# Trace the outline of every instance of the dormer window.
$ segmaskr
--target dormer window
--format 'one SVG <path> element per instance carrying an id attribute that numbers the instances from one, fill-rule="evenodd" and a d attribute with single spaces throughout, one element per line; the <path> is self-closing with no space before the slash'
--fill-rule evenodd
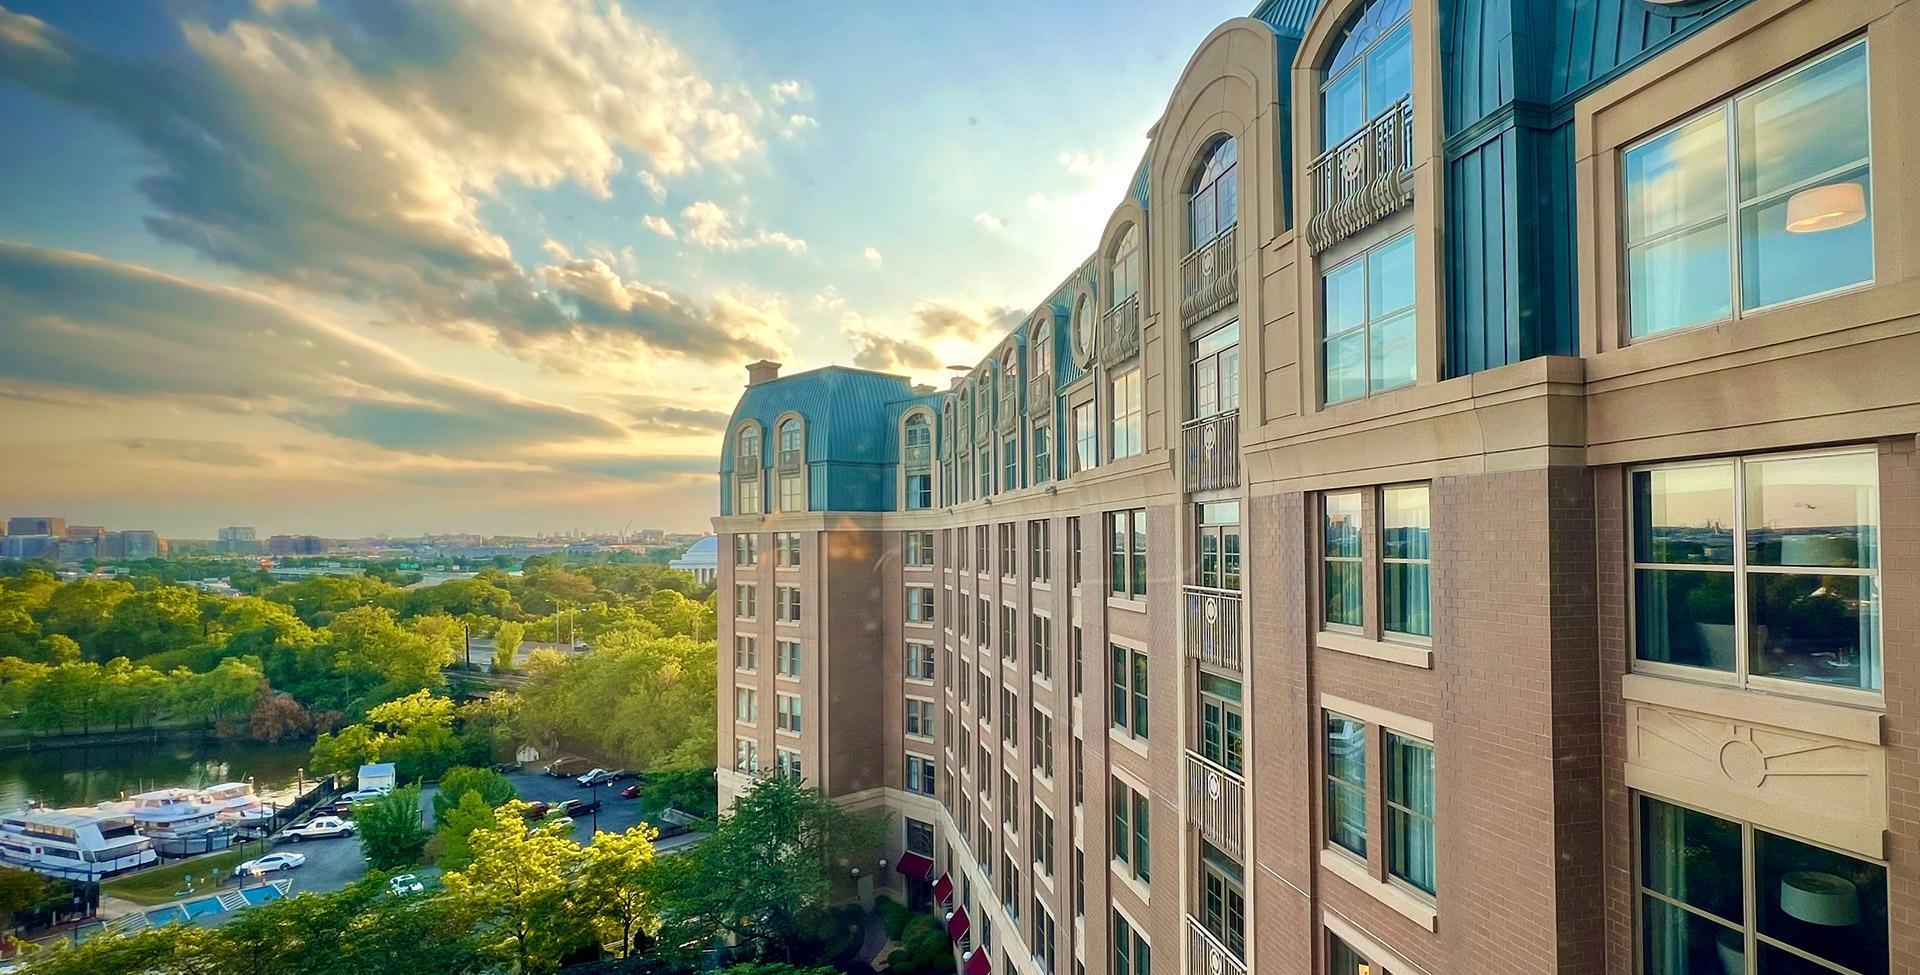
<path id="1" fill-rule="evenodd" d="M 1048 322 L 1042 321 L 1035 326 L 1031 345 L 1030 356 L 1032 367 L 1031 371 L 1035 377 L 1051 374 L 1052 358 L 1052 348 L 1051 327 Z"/>
<path id="2" fill-rule="evenodd" d="M 1197 169 L 1189 190 L 1188 199 L 1189 240 L 1191 249 L 1198 249 L 1234 226 L 1237 221 L 1237 142 L 1230 136 L 1221 136 L 1212 145 Z"/>
<path id="3" fill-rule="evenodd" d="M 1410 96 L 1412 72 L 1410 11 L 1412 0 L 1375 0 L 1345 29 L 1324 69 L 1326 78 L 1322 92 L 1322 149 L 1337 147 L 1364 126 Z"/>
<path id="4" fill-rule="evenodd" d="M 742 429 L 739 434 L 737 444 L 737 455 L 741 461 L 740 468 L 758 469 L 761 462 L 760 432 L 756 427 L 749 426 Z"/>
<path id="5" fill-rule="evenodd" d="M 1141 276 L 1140 257 L 1140 236 L 1137 223 L 1127 227 L 1113 251 L 1110 270 L 1111 276 L 1112 306 L 1117 307 L 1139 293 Z"/>
<path id="6" fill-rule="evenodd" d="M 912 510 L 932 508 L 932 426 L 927 414 L 921 412 L 909 416 L 905 423 L 903 432 L 904 502 L 906 508 Z"/>

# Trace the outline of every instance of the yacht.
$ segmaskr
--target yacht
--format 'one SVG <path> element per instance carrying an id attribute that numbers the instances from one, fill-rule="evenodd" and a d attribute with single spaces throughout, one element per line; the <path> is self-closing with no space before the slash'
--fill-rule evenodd
<path id="1" fill-rule="evenodd" d="M 218 821 L 236 825 L 262 825 L 271 819 L 271 814 L 261 803 L 249 782 L 228 782 L 210 786 L 201 791 L 198 798 L 200 803 L 213 807 Z"/>
<path id="2" fill-rule="evenodd" d="M 132 814 L 95 809 L 28 809 L 0 816 L 0 861 L 58 877 L 88 881 L 153 864 L 158 858 L 149 839 L 138 832 Z"/>
<path id="3" fill-rule="evenodd" d="M 225 849 L 233 842 L 233 829 L 218 818 L 218 808 L 199 801 L 199 794 L 187 789 L 171 788 L 136 794 L 124 802 L 100 804 L 103 810 L 124 811 L 132 815 L 137 831 L 150 839 L 157 852 L 163 856 L 183 856 Z"/>

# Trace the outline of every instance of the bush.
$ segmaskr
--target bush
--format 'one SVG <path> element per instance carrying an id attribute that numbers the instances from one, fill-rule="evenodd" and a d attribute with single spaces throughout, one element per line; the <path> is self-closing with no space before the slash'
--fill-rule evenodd
<path id="1" fill-rule="evenodd" d="M 917 975 L 947 972 L 952 969 L 952 946 L 941 923 L 932 916 L 909 912 L 901 934 L 894 938 L 902 944 L 888 956 L 889 969 L 902 975 Z"/>
<path id="2" fill-rule="evenodd" d="M 913 915 L 907 908 L 890 898 L 883 897 L 876 900 L 876 911 L 882 920 L 889 938 L 896 941 L 901 940 L 902 934 Z"/>

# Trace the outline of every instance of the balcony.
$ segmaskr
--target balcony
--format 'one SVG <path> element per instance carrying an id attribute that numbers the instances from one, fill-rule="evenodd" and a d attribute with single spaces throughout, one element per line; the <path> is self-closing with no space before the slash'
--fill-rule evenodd
<path id="1" fill-rule="evenodd" d="M 1053 377 L 1049 372 L 1032 377 L 1028 382 L 1027 401 L 1028 412 L 1034 416 L 1042 416 L 1050 413 L 1054 402 Z"/>
<path id="2" fill-rule="evenodd" d="M 1238 775 L 1188 749 L 1187 758 L 1188 803 L 1187 808 L 1188 824 L 1213 846 L 1236 859 L 1244 859 L 1245 785 Z"/>
<path id="3" fill-rule="evenodd" d="M 1241 480 L 1239 460 L 1238 412 L 1232 411 L 1210 417 L 1189 421 L 1182 427 L 1183 471 L 1184 490 L 1190 492 L 1239 487 Z"/>
<path id="4" fill-rule="evenodd" d="M 1011 376 L 1004 380 L 1005 392 L 1000 401 L 998 427 L 1001 434 L 1008 434 L 1017 429 L 1022 415 L 1018 400 L 1019 379 Z"/>
<path id="5" fill-rule="evenodd" d="M 1190 586 L 1185 588 L 1185 645 L 1187 655 L 1203 664 L 1225 671 L 1237 678 L 1243 676 L 1243 661 L 1241 631 L 1241 598 L 1240 593 Z"/>
<path id="6" fill-rule="evenodd" d="M 1140 300 L 1137 292 L 1106 312 L 1102 320 L 1102 334 L 1098 342 L 1100 364 L 1109 367 L 1126 361 L 1138 355 L 1140 348 Z"/>
<path id="7" fill-rule="evenodd" d="M 1195 918 L 1188 916 L 1188 960 L 1187 971 L 1196 975 L 1246 975 L 1247 970 L 1243 962 L 1239 959 Z"/>
<path id="8" fill-rule="evenodd" d="M 800 469 L 802 460 L 802 451 L 798 449 L 779 450 L 777 461 L 779 470 L 783 472 L 792 472 Z"/>
<path id="9" fill-rule="evenodd" d="M 909 471 L 918 470 L 923 471 L 931 466 L 932 458 L 932 444 L 914 444 L 905 447 L 903 451 L 903 464 Z"/>
<path id="10" fill-rule="evenodd" d="M 1311 214 L 1306 227 L 1308 243 L 1316 255 L 1411 203 L 1412 196 L 1410 183 L 1413 145 L 1413 112 L 1410 95 L 1385 111 L 1344 142 L 1322 154 L 1311 165 L 1308 177 L 1312 187 Z"/>
<path id="11" fill-rule="evenodd" d="M 1237 300 L 1238 275 L 1237 252 L 1237 226 L 1226 228 L 1211 240 L 1197 248 L 1184 258 L 1181 265 L 1182 290 L 1181 317 L 1183 324 L 1189 324 Z"/>

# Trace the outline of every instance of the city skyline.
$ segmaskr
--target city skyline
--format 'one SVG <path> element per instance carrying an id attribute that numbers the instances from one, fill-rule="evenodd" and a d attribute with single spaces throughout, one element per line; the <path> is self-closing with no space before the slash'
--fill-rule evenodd
<path id="1" fill-rule="evenodd" d="M 0 409 L 8 419 L 0 507 L 66 511 L 189 537 L 245 522 L 333 536 L 459 530 L 522 534 L 566 523 L 607 531 L 642 513 L 667 528 L 699 528 L 714 512 L 712 455 L 744 362 L 773 357 L 793 372 L 838 361 L 939 381 L 946 363 L 972 361 L 1083 256 L 1132 173 L 1168 86 L 1209 24 L 1246 12 L 1244 3 L 1093 18 L 1071 9 L 907 10 L 876 20 L 851 7 L 809 10 L 806 32 L 766 31 L 763 16 L 639 3 L 349 5 L 223 2 L 132 5 L 108 17 L 66 4 L 0 3 L 0 122 L 38 137 L 0 169 Z M 1015 30 L 1024 35 L 1073 32 L 1079 53 L 1038 60 L 996 54 Z"/>

